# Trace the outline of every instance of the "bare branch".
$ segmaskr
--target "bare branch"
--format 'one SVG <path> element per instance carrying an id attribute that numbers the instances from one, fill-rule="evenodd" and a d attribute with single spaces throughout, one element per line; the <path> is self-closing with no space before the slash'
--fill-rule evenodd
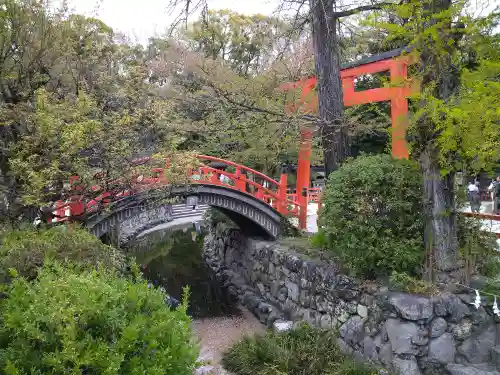
<path id="1" fill-rule="evenodd" d="M 382 2 L 384 3 L 379 3 L 375 4 L 365 5 L 357 7 L 342 11 L 334 12 L 333 14 L 334 18 L 338 19 L 341 18 L 346 17 L 357 14 L 362 12 L 369 11 L 378 10 L 382 10 L 388 7 L 396 5 L 395 3 L 387 2 Z"/>

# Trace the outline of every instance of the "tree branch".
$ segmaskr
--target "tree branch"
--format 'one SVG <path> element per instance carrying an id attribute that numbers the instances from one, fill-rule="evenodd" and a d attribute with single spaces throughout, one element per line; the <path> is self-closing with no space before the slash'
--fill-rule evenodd
<path id="1" fill-rule="evenodd" d="M 365 5 L 353 8 L 348 10 L 335 12 L 333 14 L 333 18 L 337 19 L 350 16 L 353 15 L 366 11 L 381 10 L 387 7 L 391 6 L 398 5 L 397 3 L 387 2 L 383 2 L 377 4 Z"/>

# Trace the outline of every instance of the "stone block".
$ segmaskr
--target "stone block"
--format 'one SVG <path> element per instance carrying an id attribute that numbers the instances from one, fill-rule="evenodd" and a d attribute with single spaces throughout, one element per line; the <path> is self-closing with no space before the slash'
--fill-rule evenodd
<path id="1" fill-rule="evenodd" d="M 297 302 L 299 301 L 299 286 L 296 284 L 292 282 L 287 281 L 286 280 L 285 285 L 288 290 L 288 295 L 292 301 Z"/>
<path id="2" fill-rule="evenodd" d="M 351 355 L 353 352 L 353 348 L 349 345 L 341 338 L 337 338 L 336 343 L 338 347 L 341 352 L 342 353 L 346 355 Z"/>
<path id="3" fill-rule="evenodd" d="M 389 340 L 393 349 L 395 354 L 416 354 L 417 350 L 412 343 L 412 338 L 417 337 L 418 333 L 418 327 L 415 323 L 409 322 L 402 322 L 396 319 L 388 319 L 385 324 L 385 329 L 389 338 Z"/>
<path id="4" fill-rule="evenodd" d="M 472 364 L 485 363 L 490 360 L 490 349 L 496 346 L 496 331 L 494 325 L 488 327 L 481 333 L 468 338 L 458 348 L 458 352 L 464 356 L 468 362 Z"/>
<path id="5" fill-rule="evenodd" d="M 468 366 L 459 364 L 447 364 L 446 369 L 450 375 L 500 375 L 500 372 L 494 371 L 495 370 L 490 371 L 477 368 L 472 366 Z"/>
<path id="6" fill-rule="evenodd" d="M 331 315 L 327 314 L 323 314 L 320 319 L 320 323 L 319 326 L 323 329 L 331 329 L 332 327 L 332 319 Z"/>
<path id="7" fill-rule="evenodd" d="M 265 288 L 263 284 L 261 283 L 257 283 L 257 285 L 256 285 L 259 292 L 261 296 L 264 296 L 265 294 Z"/>
<path id="8" fill-rule="evenodd" d="M 373 361 L 378 361 L 378 355 L 376 342 L 370 337 L 365 337 L 363 340 L 363 354 L 366 359 Z"/>
<path id="9" fill-rule="evenodd" d="M 494 346 L 490 351 L 491 358 L 492 362 L 495 366 L 497 370 L 500 370 L 500 346 Z"/>
<path id="10" fill-rule="evenodd" d="M 404 293 L 392 293 L 389 297 L 389 302 L 395 309 L 401 317 L 405 319 L 414 321 L 421 320 L 426 320 L 432 318 L 433 314 L 433 305 L 432 301 L 428 298 Z"/>
<path id="11" fill-rule="evenodd" d="M 431 340 L 429 344 L 428 357 L 428 361 L 432 363 L 437 363 L 444 364 L 453 363 L 454 361 L 456 350 L 456 344 L 452 334 L 450 333 L 445 333 L 437 338 Z"/>
<path id="12" fill-rule="evenodd" d="M 366 293 L 363 293 L 360 298 L 360 303 L 367 306 L 371 306 L 372 305 L 374 300 L 374 296 L 371 295 Z"/>
<path id="13" fill-rule="evenodd" d="M 461 322 L 452 326 L 451 330 L 455 339 L 460 340 L 464 340 L 471 336 L 472 330 L 472 323 L 469 321 L 465 320 Z"/>
<path id="14" fill-rule="evenodd" d="M 311 304 L 311 298 L 307 290 L 301 290 L 299 299 L 300 303 L 303 307 L 309 308 Z"/>
<path id="15" fill-rule="evenodd" d="M 395 358 L 393 359 L 392 364 L 395 371 L 395 375 L 422 375 L 417 362 L 414 357 L 407 358 L 409 359 Z"/>
<path id="16" fill-rule="evenodd" d="M 365 306 L 361 304 L 358 304 L 357 307 L 357 314 L 362 318 L 367 318 L 368 314 L 368 308 Z"/>
<path id="17" fill-rule="evenodd" d="M 445 319 L 441 317 L 437 317 L 431 322 L 430 329 L 430 334 L 431 338 L 436 338 L 440 336 L 446 332 L 447 327 L 447 323 Z"/>
<path id="18" fill-rule="evenodd" d="M 434 311 L 437 316 L 446 317 L 449 322 L 456 323 L 460 322 L 464 317 L 472 315 L 471 314 L 469 307 L 463 303 L 461 299 L 455 295 L 451 294 L 444 294 L 434 298 Z"/>
<path id="19" fill-rule="evenodd" d="M 347 306 L 348 306 L 348 312 L 351 314 L 356 314 L 357 312 L 357 303 L 355 302 L 349 302 Z"/>
<path id="20" fill-rule="evenodd" d="M 360 344 L 363 338 L 363 330 L 364 332 L 363 326 L 365 320 L 358 316 L 353 316 L 344 323 L 340 328 L 339 332 L 341 337 L 350 345 L 354 346 Z"/>
<path id="21" fill-rule="evenodd" d="M 386 366 L 390 366 L 392 362 L 393 357 L 393 353 L 391 344 L 390 343 L 386 343 L 386 344 L 381 345 L 379 352 L 379 358 L 380 362 Z"/>

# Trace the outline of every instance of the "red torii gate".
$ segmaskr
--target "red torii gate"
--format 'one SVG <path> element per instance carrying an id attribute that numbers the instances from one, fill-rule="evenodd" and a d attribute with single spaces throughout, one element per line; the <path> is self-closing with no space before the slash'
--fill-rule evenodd
<path id="1" fill-rule="evenodd" d="M 409 158 L 408 147 L 405 137 L 407 125 L 408 105 L 408 98 L 417 86 L 407 85 L 407 68 L 412 62 L 411 56 L 403 55 L 407 49 L 402 48 L 363 59 L 356 62 L 342 67 L 341 74 L 344 102 L 347 107 L 356 105 L 391 100 L 392 134 L 392 155 L 397 158 Z M 309 189 L 310 175 L 310 164 L 313 130 L 304 127 L 300 130 L 301 140 L 298 158 L 297 179 L 296 191 L 298 204 L 301 207 L 299 221 L 300 228 L 306 228 L 307 214 L 307 193 Z M 316 113 L 318 108 L 318 99 L 314 91 L 317 81 L 315 76 L 301 79 L 297 82 L 284 84 L 279 88 L 284 91 L 300 88 L 302 93 L 298 102 L 292 103 L 287 107 L 287 111 L 294 113 L 300 112 L 305 113 Z M 355 92 L 355 81 L 357 77 L 367 74 L 372 74 L 386 71 L 390 71 L 390 86 Z"/>

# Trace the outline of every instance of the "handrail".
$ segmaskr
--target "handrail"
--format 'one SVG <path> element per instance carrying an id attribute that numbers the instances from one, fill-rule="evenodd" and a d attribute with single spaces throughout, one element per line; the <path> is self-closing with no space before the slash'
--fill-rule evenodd
<path id="1" fill-rule="evenodd" d="M 494 221 L 500 221 L 500 215 L 496 214 L 480 213 L 471 212 L 467 212 L 459 211 L 459 214 L 464 214 L 462 215 L 470 217 L 481 218 L 486 219 Z"/>
<path id="2" fill-rule="evenodd" d="M 224 163 L 224 164 L 235 167 L 240 168 L 253 174 L 260 177 L 265 180 L 277 186 L 281 185 L 275 180 L 269 177 L 262 173 L 248 167 L 223 159 L 205 155 L 197 155 L 197 159 L 212 161 Z"/>
<path id="3" fill-rule="evenodd" d="M 253 169 L 234 162 L 211 156 L 198 155 L 195 157 L 201 161 L 219 162 L 237 169 L 234 173 L 212 167 L 203 163 L 190 171 L 189 178 L 192 184 L 207 183 L 213 185 L 222 186 L 248 194 L 272 207 L 282 214 L 296 216 L 302 209 L 296 199 L 291 199 L 286 193 L 286 175 L 282 175 L 279 182 Z M 106 206 L 115 200 L 131 194 L 140 193 L 168 183 L 165 177 L 165 168 L 155 167 L 148 172 L 156 173 L 160 175 L 148 177 L 147 171 L 140 181 L 134 175 L 130 184 L 126 184 L 123 189 L 110 191 L 102 191 L 102 185 L 98 195 L 92 198 L 88 196 L 89 202 L 82 194 L 77 200 L 73 199 L 76 195 L 69 201 L 57 201 L 52 211 L 55 217 L 52 222 L 69 220 L 71 216 L 77 216 L 96 211 L 101 205 Z M 226 176 L 234 185 L 229 184 L 220 180 L 220 176 Z M 248 173 L 257 178 L 258 182 L 249 178 Z M 122 178 L 118 178 L 115 183 L 125 182 Z M 193 177 L 199 175 L 199 180 Z M 77 181 L 78 176 L 72 178 Z"/>
<path id="4" fill-rule="evenodd" d="M 262 190 L 274 198 L 279 199 L 278 195 L 273 191 L 256 182 L 249 179 L 240 175 L 239 177 L 235 174 L 207 166 L 204 166 L 200 168 L 206 170 L 210 172 L 215 172 L 218 174 L 226 176 L 232 179 L 237 180 L 243 181 Z M 219 180 L 219 183 L 213 183 L 219 185 L 225 185 L 234 189 L 232 185 L 225 184 Z M 198 180 L 193 180 L 193 183 L 197 183 Z"/>

